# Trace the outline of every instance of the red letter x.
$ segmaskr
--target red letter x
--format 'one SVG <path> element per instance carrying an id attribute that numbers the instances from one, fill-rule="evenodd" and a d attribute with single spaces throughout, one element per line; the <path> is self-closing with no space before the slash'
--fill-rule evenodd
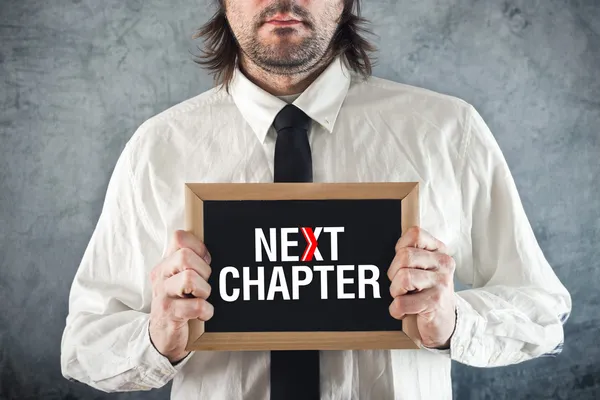
<path id="1" fill-rule="evenodd" d="M 305 262 L 307 261 L 311 261 L 318 244 L 313 232 L 312 228 L 308 227 L 302 227 L 301 230 L 307 242 L 307 246 L 302 256 L 301 261 Z"/>

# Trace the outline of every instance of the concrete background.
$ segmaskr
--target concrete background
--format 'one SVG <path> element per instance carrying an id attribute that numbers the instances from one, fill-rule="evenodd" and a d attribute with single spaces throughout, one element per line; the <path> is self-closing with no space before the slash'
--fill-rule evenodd
<path id="1" fill-rule="evenodd" d="M 147 118 L 210 87 L 210 77 L 191 60 L 201 42 L 191 40 L 191 34 L 212 14 L 208 0 L 73 0 L 35 1 L 0 0 L 0 399 L 167 399 L 169 387 L 147 394 L 141 393 L 108 395 L 62 378 L 59 365 L 60 339 L 66 315 L 69 286 L 100 212 L 108 180 L 118 156 L 131 134 Z M 380 53 L 376 75 L 458 96 L 475 105 L 491 127 L 511 167 L 526 210 L 545 254 L 573 296 L 574 310 L 566 326 L 566 342 L 563 354 L 557 359 L 541 359 L 506 368 L 483 370 L 454 365 L 454 392 L 457 399 L 600 399 L 599 294 L 600 224 L 600 0 L 427 0 L 417 1 L 371 0 L 364 2 L 364 15 L 373 21 Z"/>

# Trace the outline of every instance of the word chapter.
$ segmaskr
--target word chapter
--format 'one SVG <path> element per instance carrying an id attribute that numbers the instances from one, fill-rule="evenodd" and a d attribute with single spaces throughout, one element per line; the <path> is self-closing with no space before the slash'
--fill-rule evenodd
<path id="1" fill-rule="evenodd" d="M 320 273 L 320 299 L 328 299 L 328 274 L 335 270 L 337 276 L 336 295 L 337 299 L 355 299 L 355 293 L 346 291 L 345 285 L 354 285 L 354 278 L 344 276 L 345 272 L 355 271 L 355 265 L 316 265 L 311 268 L 303 265 L 292 266 L 291 293 L 285 277 L 284 269 L 281 265 L 273 267 L 267 292 L 265 297 L 266 282 L 264 266 L 256 266 L 257 278 L 250 278 L 250 267 L 243 267 L 242 281 L 243 297 L 245 301 L 251 300 L 251 287 L 256 286 L 257 300 L 275 300 L 275 293 L 280 293 L 284 300 L 298 300 L 300 287 L 310 285 L 313 281 L 314 271 Z M 358 291 L 358 298 L 362 299 L 366 298 L 366 286 L 371 285 L 374 298 L 381 298 L 378 280 L 379 276 L 379 269 L 374 265 L 358 265 L 358 277 L 357 281 Z M 221 271 L 219 279 L 220 294 L 223 300 L 230 302 L 238 300 L 240 296 L 240 288 L 234 288 L 229 292 L 228 287 L 231 280 L 240 278 L 239 270 L 229 265 Z M 370 277 L 366 277 L 369 270 Z"/>

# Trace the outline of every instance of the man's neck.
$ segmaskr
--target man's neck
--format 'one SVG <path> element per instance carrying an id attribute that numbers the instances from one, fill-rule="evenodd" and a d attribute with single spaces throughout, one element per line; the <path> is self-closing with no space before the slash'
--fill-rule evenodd
<path id="1" fill-rule="evenodd" d="M 279 75 L 266 71 L 255 64 L 242 54 L 240 65 L 240 69 L 248 79 L 261 88 L 275 96 L 283 96 L 295 94 L 303 92 L 323 71 L 330 63 L 334 59 L 331 57 L 325 57 L 311 69 L 301 73 L 290 75 Z"/>

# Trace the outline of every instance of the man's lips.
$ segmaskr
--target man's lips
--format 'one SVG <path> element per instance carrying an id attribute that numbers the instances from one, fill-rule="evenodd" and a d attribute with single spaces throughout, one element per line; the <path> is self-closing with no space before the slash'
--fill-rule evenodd
<path id="1" fill-rule="evenodd" d="M 279 14 L 281 15 L 276 15 L 266 21 L 266 23 L 281 26 L 288 26 L 302 23 L 302 21 L 295 19 L 288 15 L 283 15 Z"/>

